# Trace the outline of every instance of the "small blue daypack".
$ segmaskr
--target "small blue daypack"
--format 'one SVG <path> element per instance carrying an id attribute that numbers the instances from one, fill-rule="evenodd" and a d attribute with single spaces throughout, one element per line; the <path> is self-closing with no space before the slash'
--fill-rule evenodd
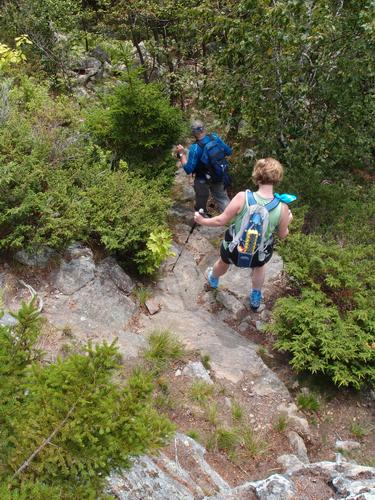
<path id="1" fill-rule="evenodd" d="M 261 263 L 265 258 L 265 249 L 270 242 L 270 239 L 265 240 L 265 235 L 268 227 L 269 219 L 269 213 L 279 205 L 280 200 L 276 197 L 264 206 L 258 204 L 252 192 L 248 190 L 245 192 L 246 198 L 247 211 L 242 219 L 241 226 L 237 234 L 233 234 L 234 226 L 232 226 L 232 230 L 233 239 L 229 244 L 229 251 L 232 252 L 236 247 L 238 251 L 238 256 L 236 265 L 239 267 L 250 267 L 255 254 L 258 253 L 258 259 Z"/>
<path id="2" fill-rule="evenodd" d="M 206 143 L 197 140 L 197 144 L 203 149 L 202 158 L 207 160 L 201 160 L 205 165 L 207 167 L 210 181 L 214 183 L 223 182 L 225 187 L 230 186 L 229 166 L 223 146 L 214 136 L 208 135 L 210 141 Z"/>

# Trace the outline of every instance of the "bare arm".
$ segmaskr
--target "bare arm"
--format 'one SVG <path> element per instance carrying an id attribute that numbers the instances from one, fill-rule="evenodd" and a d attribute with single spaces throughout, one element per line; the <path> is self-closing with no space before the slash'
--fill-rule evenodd
<path id="1" fill-rule="evenodd" d="M 278 228 L 278 235 L 281 239 L 285 239 L 289 233 L 289 229 L 288 226 L 291 221 L 292 221 L 293 217 L 288 205 L 287 205 L 283 203 L 282 208 L 280 220 Z"/>
<path id="2" fill-rule="evenodd" d="M 194 219 L 196 223 L 207 226 L 216 227 L 224 226 L 232 220 L 241 210 L 243 206 L 245 199 L 245 192 L 239 192 L 231 201 L 224 211 L 219 215 L 215 217 L 211 218 L 205 218 L 197 212 L 195 212 Z"/>

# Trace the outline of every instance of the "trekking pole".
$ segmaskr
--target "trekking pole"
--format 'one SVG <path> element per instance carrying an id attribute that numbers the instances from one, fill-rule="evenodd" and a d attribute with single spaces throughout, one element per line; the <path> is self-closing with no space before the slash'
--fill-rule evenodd
<path id="1" fill-rule="evenodd" d="M 188 242 L 190 237 L 194 231 L 197 225 L 197 222 L 194 221 L 194 222 L 184 243 L 177 257 L 177 258 L 172 267 L 171 272 L 173 272 L 176 265 L 184 250 L 186 245 Z M 198 210 L 201 215 L 204 215 L 204 211 L 202 208 Z"/>

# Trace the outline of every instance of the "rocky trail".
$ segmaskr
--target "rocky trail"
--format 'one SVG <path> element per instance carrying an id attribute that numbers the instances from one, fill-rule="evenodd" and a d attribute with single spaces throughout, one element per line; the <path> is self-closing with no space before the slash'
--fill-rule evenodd
<path id="1" fill-rule="evenodd" d="M 279 285 L 283 266 L 281 258 L 275 254 L 269 266 L 265 294 L 265 305 L 256 315 L 247 307 L 250 284 L 249 271 L 232 269 L 221 279 L 219 291 L 207 290 L 204 270 L 217 258 L 221 229 L 198 227 L 193 231 L 185 248 L 181 248 L 191 228 L 193 192 L 184 175 L 176 176 L 176 202 L 170 213 L 175 231 L 175 256 L 165 262 L 146 302 L 146 307 L 140 307 L 133 292 L 138 286 L 110 256 L 99 261 L 90 249 L 79 244 L 72 244 L 61 259 L 50 253 L 32 257 L 20 253 L 17 258 L 24 265 L 20 268 L 3 264 L 0 276 L 6 307 L 14 310 L 21 299 L 28 299 L 30 291 L 18 280 L 21 273 L 24 281 L 33 287 L 43 302 L 43 314 L 47 320 L 47 328 L 41 346 L 53 360 L 69 340 L 77 343 L 118 340 L 119 349 L 124 358 L 135 364 L 139 352 L 146 346 L 148 334 L 156 329 L 166 329 L 177 335 L 187 348 L 209 355 L 210 369 L 206 370 L 200 362 L 188 363 L 170 375 L 183 384 L 185 380 L 196 377 L 220 384 L 228 394 L 236 393 L 250 418 L 255 430 L 272 440 L 275 421 L 284 417 L 287 426 L 281 450 L 272 458 L 264 477 L 254 480 L 250 473 L 235 481 L 225 476 L 225 465 L 216 469 L 206 457 L 205 447 L 186 435 L 178 432 L 173 443 L 157 457 L 141 457 L 134 460 L 133 469 L 109 477 L 108 492 L 120 499 L 260 499 L 278 500 L 287 499 L 375 499 L 375 468 L 356 465 L 337 452 L 335 460 L 310 463 L 307 449 L 314 435 L 305 416 L 299 412 L 287 387 L 259 356 L 259 346 L 242 334 L 251 328 L 260 330 L 269 317 L 268 299 Z M 13 321 L 6 314 L 1 322 Z"/>

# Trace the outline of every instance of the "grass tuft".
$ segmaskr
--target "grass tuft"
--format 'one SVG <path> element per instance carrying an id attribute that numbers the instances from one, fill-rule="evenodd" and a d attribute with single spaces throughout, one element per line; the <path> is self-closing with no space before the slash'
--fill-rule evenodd
<path id="1" fill-rule="evenodd" d="M 144 306 L 147 301 L 151 296 L 151 292 L 148 287 L 141 286 L 135 287 L 132 293 L 134 296 L 138 301 L 141 306 Z"/>
<path id="2" fill-rule="evenodd" d="M 202 405 L 206 403 L 209 397 L 213 396 L 214 390 L 214 386 L 202 380 L 197 380 L 192 383 L 190 390 L 190 395 L 192 399 Z"/>
<path id="3" fill-rule="evenodd" d="M 211 368 L 210 362 L 210 358 L 209 354 L 202 354 L 201 357 L 201 361 L 203 365 L 206 370 L 210 370 Z"/>
<path id="4" fill-rule="evenodd" d="M 319 410 L 320 406 L 320 404 L 316 397 L 312 394 L 306 394 L 300 393 L 297 397 L 297 403 L 300 408 L 300 409 L 315 412 Z"/>
<path id="5" fill-rule="evenodd" d="M 285 432 L 285 431 L 287 428 L 288 423 L 287 422 L 287 417 L 284 415 L 280 415 L 277 420 L 274 426 L 274 429 L 281 433 L 281 432 Z"/>
<path id="6" fill-rule="evenodd" d="M 214 431 L 209 437 L 206 446 L 208 450 L 215 451 L 213 450 L 223 451 L 229 454 L 233 454 L 237 445 L 239 442 L 239 438 L 237 432 L 231 429 L 219 428 Z"/>
<path id="7" fill-rule="evenodd" d="M 182 343 L 168 330 L 155 330 L 148 338 L 149 348 L 144 351 L 144 358 L 154 364 L 157 369 L 162 369 L 171 361 L 182 359 L 185 353 Z"/>
<path id="8" fill-rule="evenodd" d="M 353 422 L 350 426 L 349 431 L 350 429 L 351 434 L 357 438 L 360 439 L 364 438 L 368 433 L 368 431 L 361 425 L 355 422 Z"/>
<path id="9" fill-rule="evenodd" d="M 241 445 L 244 450 L 246 455 L 252 458 L 264 453 L 267 449 L 267 445 L 265 441 L 259 437 L 255 435 L 253 429 L 249 427 L 246 428 L 241 431 Z"/>
<path id="10" fill-rule="evenodd" d="M 200 436 L 198 432 L 194 430 L 190 430 L 186 432 L 186 435 L 198 442 L 200 441 Z"/>
<path id="11" fill-rule="evenodd" d="M 235 401 L 233 401 L 231 409 L 232 419 L 237 422 L 242 420 L 243 416 L 243 410 L 241 406 Z"/>
<path id="12" fill-rule="evenodd" d="M 213 403 L 208 406 L 206 410 L 207 420 L 211 426 L 216 427 L 217 427 L 218 423 L 219 423 L 218 412 L 218 407 L 217 403 Z"/>

